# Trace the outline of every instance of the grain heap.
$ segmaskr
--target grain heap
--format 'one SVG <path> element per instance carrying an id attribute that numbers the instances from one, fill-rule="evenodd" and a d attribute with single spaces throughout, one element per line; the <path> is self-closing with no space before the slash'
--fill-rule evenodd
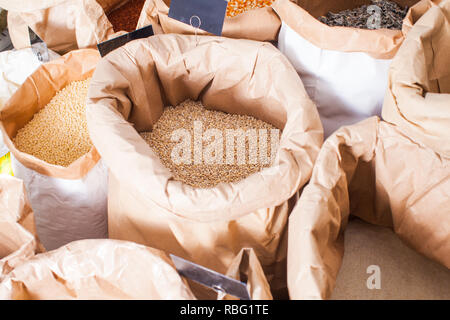
<path id="1" fill-rule="evenodd" d="M 175 107 L 167 107 L 160 118 L 154 126 L 152 131 L 140 133 L 143 138 L 158 155 L 165 166 L 172 172 L 174 179 L 180 181 L 197 188 L 211 188 L 222 182 L 236 182 L 244 179 L 252 174 L 260 171 L 265 167 L 271 166 L 273 161 L 271 154 L 272 129 L 277 130 L 274 126 L 250 116 L 231 114 L 218 111 L 208 110 L 199 102 L 188 100 Z M 218 139 L 224 148 L 220 163 L 209 164 L 204 160 L 199 164 L 193 161 L 189 164 L 184 163 L 176 164 L 172 158 L 172 151 L 179 141 L 172 141 L 172 133 L 178 129 L 186 129 L 195 140 L 194 121 L 201 121 L 204 132 L 210 129 L 218 129 L 222 134 L 222 139 Z M 239 143 L 234 143 L 234 159 L 233 164 L 227 164 L 226 155 L 226 129 L 241 129 L 245 132 L 250 129 L 267 129 L 267 156 L 270 160 L 268 164 L 258 160 L 255 165 L 251 163 L 249 155 L 254 151 L 255 146 L 249 142 L 250 138 L 245 140 L 246 148 L 238 148 Z M 203 148 L 216 140 L 212 139 L 203 139 Z M 191 159 L 195 159 L 194 144 L 191 138 Z M 245 157 L 245 164 L 240 164 L 238 160 L 239 156 Z"/>
<path id="2" fill-rule="evenodd" d="M 226 13 L 227 17 L 233 17 L 242 13 L 246 11 L 254 9 L 272 5 L 273 1 L 275 0 L 229 0 Z"/>
<path id="3" fill-rule="evenodd" d="M 90 78 L 82 81 L 75 81 L 70 83 L 64 88 L 58 92 L 44 108 L 34 115 L 31 121 L 18 131 L 13 141 L 17 149 L 23 152 L 34 156 L 48 163 L 66 167 L 91 150 L 92 144 L 89 137 L 85 113 L 86 106 L 85 102 L 90 81 Z"/>
<path id="4" fill-rule="evenodd" d="M 115 32 L 122 31 L 130 32 L 135 30 L 140 16 L 141 11 L 146 0 L 130 0 L 125 4 L 118 8 L 107 14 L 107 16 L 112 25 Z"/>
<path id="5" fill-rule="evenodd" d="M 364 5 L 354 9 L 350 9 L 335 13 L 330 12 L 319 18 L 321 22 L 330 26 L 338 26 L 351 27 L 365 29 L 369 29 L 368 25 L 369 19 L 372 17 L 376 17 L 376 12 L 370 8 L 370 5 Z M 402 8 L 396 3 L 388 0 L 372 0 L 372 4 L 380 8 L 380 16 L 381 20 L 379 24 L 373 24 L 370 29 L 386 29 L 401 30 L 403 21 L 408 11 L 408 7 Z"/>

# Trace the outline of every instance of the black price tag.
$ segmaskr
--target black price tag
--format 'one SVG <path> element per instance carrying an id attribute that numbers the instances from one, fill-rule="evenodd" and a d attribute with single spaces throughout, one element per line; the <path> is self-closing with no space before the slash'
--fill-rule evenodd
<path id="1" fill-rule="evenodd" d="M 149 37 L 154 35 L 153 29 L 151 25 L 144 27 L 139 29 L 123 35 L 106 41 L 98 44 L 97 47 L 102 57 L 106 56 L 110 52 L 120 47 L 133 40 L 145 38 Z"/>
<path id="2" fill-rule="evenodd" d="M 205 31 L 220 36 L 222 32 L 228 2 L 224 0 L 172 0 L 170 6 L 169 13 L 169 17 Z"/>

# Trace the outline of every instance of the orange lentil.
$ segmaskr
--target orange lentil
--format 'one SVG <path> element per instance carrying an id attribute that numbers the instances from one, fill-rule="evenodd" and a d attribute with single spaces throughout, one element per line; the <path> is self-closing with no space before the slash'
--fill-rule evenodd
<path id="1" fill-rule="evenodd" d="M 127 2 L 127 3 L 107 14 L 107 16 L 112 25 L 115 32 L 122 31 L 130 32 L 135 30 L 140 16 L 141 11 L 146 0 L 131 0 Z"/>
<path id="2" fill-rule="evenodd" d="M 242 13 L 246 11 L 254 9 L 272 5 L 273 1 L 275 0 L 229 0 L 228 2 L 227 11 L 226 13 L 227 17 L 233 17 Z"/>

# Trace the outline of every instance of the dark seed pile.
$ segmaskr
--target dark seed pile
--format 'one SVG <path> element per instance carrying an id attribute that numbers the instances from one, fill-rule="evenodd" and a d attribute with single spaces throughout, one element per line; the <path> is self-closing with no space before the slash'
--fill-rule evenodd
<path id="1" fill-rule="evenodd" d="M 365 29 L 386 29 L 401 30 L 403 21 L 408 11 L 408 7 L 402 8 L 395 2 L 386 0 L 372 0 L 372 5 L 378 6 L 381 10 L 380 15 L 381 20 L 379 24 L 379 28 L 374 24 L 368 24 L 369 19 L 374 16 L 374 11 L 369 9 L 370 5 L 364 5 L 358 8 L 345 10 L 338 13 L 329 12 L 324 16 L 319 17 L 319 21 L 330 26 L 338 26 L 351 27 Z"/>
<path id="2" fill-rule="evenodd" d="M 211 188 L 222 182 L 237 182 L 244 179 L 252 174 L 272 165 L 272 163 L 263 164 L 259 161 L 254 164 L 249 164 L 248 153 L 259 147 L 250 145 L 247 138 L 244 149 L 238 147 L 238 143 L 234 143 L 234 164 L 226 164 L 226 129 L 241 129 L 245 131 L 252 129 L 265 129 L 269 131 L 276 128 L 270 124 L 250 116 L 231 114 L 213 110 L 208 110 L 198 101 L 188 100 L 175 107 L 166 107 L 163 113 L 150 132 L 140 132 L 141 136 L 158 155 L 163 163 L 172 173 L 174 179 L 185 183 L 196 188 Z M 186 129 L 193 139 L 194 135 L 194 121 L 201 121 L 205 130 L 212 129 L 219 130 L 223 135 L 219 141 L 223 143 L 223 152 L 220 164 L 207 164 L 204 160 L 198 164 L 193 163 L 187 164 L 174 162 L 172 158 L 173 149 L 179 142 L 172 141 L 172 134 L 179 129 Z M 194 144 L 191 139 L 190 149 L 191 161 L 195 156 Z M 267 157 L 271 156 L 271 142 L 267 141 Z M 237 160 L 239 155 L 245 158 L 245 164 L 239 164 Z M 211 141 L 203 141 L 204 149 Z M 267 140 L 271 139 L 271 133 L 267 135 Z"/>

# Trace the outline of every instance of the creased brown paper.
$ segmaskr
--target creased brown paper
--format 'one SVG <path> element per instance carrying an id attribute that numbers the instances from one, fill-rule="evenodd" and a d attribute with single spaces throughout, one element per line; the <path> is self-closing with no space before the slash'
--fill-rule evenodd
<path id="1" fill-rule="evenodd" d="M 349 220 L 345 233 L 345 252 L 340 270 L 336 280 L 336 286 L 331 296 L 332 300 L 450 300 L 450 270 L 443 266 L 421 255 L 405 245 L 391 229 L 366 223 L 358 219 L 354 218 Z"/>
<path id="2" fill-rule="evenodd" d="M 421 18 L 411 30 L 405 41 L 391 65 L 389 73 L 389 85 L 382 111 L 383 119 L 397 125 L 416 141 L 427 146 L 446 157 L 450 159 L 450 1 L 443 1 L 440 6 L 434 6 Z"/>
<path id="3" fill-rule="evenodd" d="M 226 274 L 227 276 L 240 281 L 246 281 L 249 294 L 252 300 L 273 300 L 269 285 L 264 274 L 264 272 L 253 249 L 249 248 L 243 248 L 239 253 L 231 264 Z M 220 300 L 236 300 L 236 298 L 230 295 L 219 293 L 218 298 Z"/>
<path id="4" fill-rule="evenodd" d="M 21 180 L 5 175 L 0 175 L 0 280 L 20 263 L 30 258 L 37 252 L 44 251 L 36 235 L 33 212 L 30 206 L 26 195 L 25 188 Z"/>
<path id="5" fill-rule="evenodd" d="M 395 55 L 402 43 L 407 32 L 418 18 L 429 8 L 436 5 L 441 0 L 400 0 L 394 1 L 403 6 L 407 6 L 411 7 L 404 21 L 402 30 L 394 30 L 384 29 L 374 30 L 343 27 L 330 27 L 316 19 L 330 11 L 336 12 L 357 7 L 371 2 L 367 0 L 360 0 L 356 1 L 348 0 L 336 0 L 332 1 L 322 0 L 298 0 L 294 1 L 288 0 L 277 0 L 272 6 L 281 19 L 286 24 L 305 39 L 321 49 L 331 50 L 343 52 L 364 52 L 377 59 L 392 59 Z"/>
<path id="6" fill-rule="evenodd" d="M 222 36 L 231 38 L 257 40 L 260 41 L 275 41 L 281 24 L 280 20 L 271 7 L 263 7 L 245 12 L 235 17 L 225 17 Z M 191 26 L 168 17 L 169 9 L 167 1 L 157 0 L 147 0 L 143 8 L 138 24 L 138 28 L 151 24 L 155 34 L 162 34 L 175 33 L 192 35 L 196 33 L 195 29 Z M 205 35 L 208 33 L 202 30 L 197 30 L 197 34 L 201 35 Z"/>
<path id="7" fill-rule="evenodd" d="M 296 72 L 284 56 L 269 43 L 204 36 L 187 36 L 173 34 L 156 36 L 131 42 L 111 53 L 101 60 L 94 74 L 88 95 L 87 118 L 91 139 L 110 170 L 109 181 L 109 234 L 111 238 L 134 241 L 172 253 L 222 273 L 226 272 L 232 261 L 244 246 L 254 249 L 274 290 L 274 276 L 283 277 L 286 248 L 282 241 L 288 216 L 298 191 L 309 179 L 312 166 L 323 139 L 323 132 L 316 108 L 308 97 Z M 168 169 L 164 167 L 157 156 L 137 132 L 150 131 L 166 105 L 176 105 L 189 98 L 201 101 L 208 108 L 233 113 L 251 115 L 284 129 L 281 137 L 278 164 L 237 183 L 224 183 L 210 189 L 197 189 L 174 180 Z M 286 286 L 283 280 L 277 280 L 280 287 Z"/>
<path id="8" fill-rule="evenodd" d="M 432 150 L 419 144 L 404 134 L 399 128 L 373 117 L 355 125 L 341 128 L 325 142 L 317 159 L 310 182 L 305 188 L 289 219 L 288 274 L 288 284 L 291 299 L 308 299 L 329 298 L 334 288 L 337 275 L 341 265 L 344 251 L 344 235 L 349 215 L 353 215 L 373 224 L 392 227 L 395 232 L 406 244 L 420 253 L 450 268 L 450 159 L 444 159 Z"/>
<path id="9" fill-rule="evenodd" d="M 0 299 L 28 300 L 69 299 L 95 300 L 100 299 L 139 299 L 172 300 L 176 299 L 189 300 L 196 299 L 184 281 L 177 272 L 172 262 L 166 254 L 160 251 L 130 242 L 104 239 L 106 240 L 82 240 L 71 243 L 56 250 L 37 255 L 14 269 L 0 284 Z"/>

